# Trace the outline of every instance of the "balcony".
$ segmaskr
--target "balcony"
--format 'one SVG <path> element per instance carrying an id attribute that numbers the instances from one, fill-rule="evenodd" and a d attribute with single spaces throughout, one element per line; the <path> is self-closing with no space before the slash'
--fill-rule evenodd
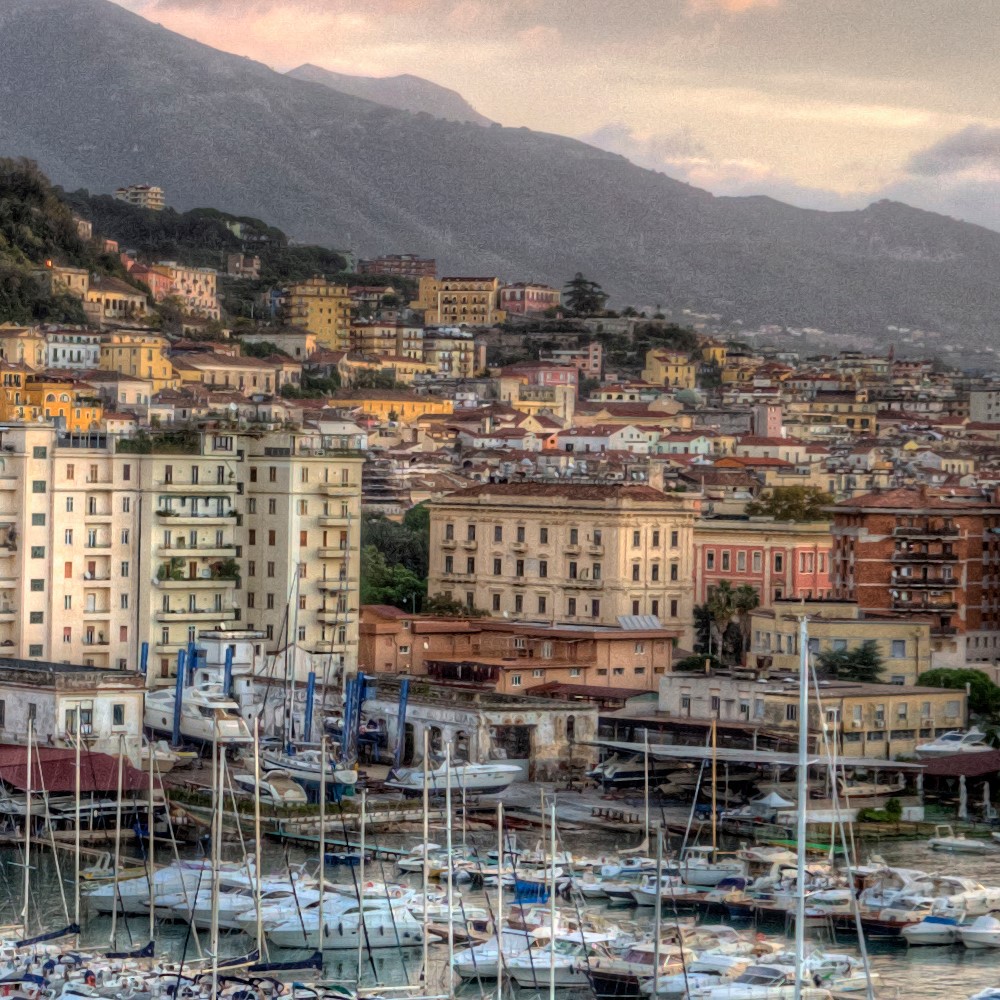
<path id="1" fill-rule="evenodd" d="M 474 539 L 467 539 L 461 542 L 463 549 L 470 551 L 475 551 L 478 546 L 478 542 Z"/>
<path id="2" fill-rule="evenodd" d="M 569 590 L 576 589 L 581 589 L 594 590 L 603 588 L 603 581 L 577 578 L 568 580 L 565 585 L 565 589 Z"/>
<path id="3" fill-rule="evenodd" d="M 185 574 L 161 578 L 157 577 L 153 582 L 158 587 L 169 590 L 212 589 L 231 587 L 235 586 L 237 579 L 233 576 L 217 576 L 213 575 L 192 577 Z"/>
<path id="4" fill-rule="evenodd" d="M 579 544 L 572 544 L 565 547 L 564 553 L 570 555 L 577 555 L 581 553 L 581 548 Z"/>
<path id="5" fill-rule="evenodd" d="M 446 571 L 442 573 L 442 579 L 447 581 L 462 582 L 474 582 L 477 578 L 476 573 L 469 573 L 450 571 L 452 572 Z"/>
<path id="6" fill-rule="evenodd" d="M 89 585 L 100 587 L 108 587 L 111 583 L 111 574 L 107 571 L 103 571 L 95 574 L 83 573 L 81 578 Z"/>
<path id="7" fill-rule="evenodd" d="M 178 512 L 172 509 L 158 508 L 155 512 L 158 516 L 174 525 L 194 525 L 216 523 L 229 523 L 232 519 L 239 523 L 238 516 L 235 510 L 219 512 L 220 511 L 194 514 L 187 512 Z"/>
<path id="8" fill-rule="evenodd" d="M 957 611 L 958 606 L 956 602 L 929 603 L 925 602 L 904 600 L 896 598 L 892 602 L 892 609 L 895 611 L 904 611 L 914 613 L 923 613 L 932 614 L 942 612 L 950 612 Z"/>
<path id="9" fill-rule="evenodd" d="M 930 538 L 957 537 L 960 530 L 956 527 L 935 526 L 930 524 L 920 526 L 900 526 L 893 529 L 893 536 L 904 538 Z"/>
<path id="10" fill-rule="evenodd" d="M 320 580 L 317 584 L 318 589 L 330 592 L 337 592 L 347 590 L 358 586 L 359 581 L 356 577 L 352 578 Z"/>
<path id="11" fill-rule="evenodd" d="M 235 556 L 236 548 L 235 544 L 225 544 L 220 546 L 207 544 L 202 546 L 191 546 L 183 545 L 161 546 L 157 548 L 157 554 L 164 557 L 182 559 L 197 559 L 217 557 L 230 558 Z"/>
<path id="12" fill-rule="evenodd" d="M 89 608 L 85 608 L 83 611 L 83 615 L 84 619 L 106 618 L 110 616 L 110 606 L 98 608 L 97 607 Z"/>
<path id="13" fill-rule="evenodd" d="M 525 542 L 513 542 L 510 546 L 511 550 L 515 552 L 522 553 L 526 552 L 528 547 Z"/>
<path id="14" fill-rule="evenodd" d="M 892 553 L 891 560 L 894 563 L 901 563 L 905 564 L 912 563 L 953 562 L 957 561 L 958 557 L 956 553 L 950 552 L 946 553 L 916 552 L 898 550 Z"/>
<path id="15" fill-rule="evenodd" d="M 85 551 L 88 552 L 107 550 L 111 549 L 111 542 L 109 538 L 108 540 L 99 540 L 92 542 L 88 542 L 84 547 Z"/>
<path id="16" fill-rule="evenodd" d="M 238 619 L 237 609 L 231 608 L 223 609 L 203 608 L 181 609 L 157 612 L 155 617 L 158 622 L 163 623 L 196 621 L 226 621 Z"/>
<path id="17" fill-rule="evenodd" d="M 904 576 L 893 573 L 891 577 L 891 585 L 907 589 L 926 588 L 945 590 L 950 590 L 959 585 L 959 581 L 952 578 L 941 578 Z"/>
<path id="18" fill-rule="evenodd" d="M 13 476 L 5 476 L 0 476 L 0 491 L 14 491 L 18 489 L 19 481 L 19 477 Z"/>
<path id="19" fill-rule="evenodd" d="M 601 544 L 593 544 L 588 547 L 588 554 L 595 556 L 602 556 L 604 553 L 604 546 Z"/>
<path id="20" fill-rule="evenodd" d="M 956 626 L 948 626 L 938 625 L 936 626 L 931 626 L 930 631 L 931 636 L 952 636 L 957 634 L 958 630 Z"/>
<path id="21" fill-rule="evenodd" d="M 10 605 L 2 605 L 0 608 L 0 621 L 4 622 L 16 620 L 18 614 L 17 609 Z"/>
<path id="22" fill-rule="evenodd" d="M 320 609 L 316 614 L 319 621 L 325 624 L 334 625 L 342 625 L 346 624 L 354 610 L 348 610 L 338 611 L 334 608 L 328 609 Z"/>
<path id="23" fill-rule="evenodd" d="M 176 496 L 186 494 L 200 496 L 210 495 L 229 496 L 236 492 L 236 479 L 223 483 L 193 483 L 174 479 L 155 481 L 154 486 L 158 489 L 163 489 Z"/>
<path id="24" fill-rule="evenodd" d="M 441 540 L 440 544 L 441 548 L 447 550 L 454 550 L 458 544 L 454 538 L 446 539 Z"/>
<path id="25" fill-rule="evenodd" d="M 321 547 L 317 550 L 319 558 L 345 558 L 350 550 L 346 542 L 344 545 L 330 546 L 325 546 Z"/>

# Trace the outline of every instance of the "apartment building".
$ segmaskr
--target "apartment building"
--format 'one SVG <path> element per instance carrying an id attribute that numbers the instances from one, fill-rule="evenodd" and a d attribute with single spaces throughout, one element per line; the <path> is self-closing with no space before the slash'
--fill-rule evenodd
<path id="1" fill-rule="evenodd" d="M 121 669 L 137 665 L 142 644 L 149 643 L 149 683 L 165 683 L 174 671 L 178 652 L 207 627 L 236 627 L 245 620 L 278 641 L 283 620 L 295 622 L 293 634 L 307 652 L 325 652 L 353 669 L 356 638 L 358 518 L 363 435 L 324 435 L 322 428 L 290 434 L 242 436 L 227 432 L 180 430 L 121 438 L 98 434 L 60 434 L 52 425 L 21 425 L 3 430 L 0 464 L 0 657 L 56 660 Z M 343 612 L 326 623 L 326 591 L 332 588 L 345 597 Z M 292 595 L 297 602 L 291 617 L 285 614 Z M 306 593 L 302 587 L 311 573 L 315 577 Z"/>
<path id="2" fill-rule="evenodd" d="M 423 353 L 424 361 L 434 366 L 434 371 L 443 377 L 464 378 L 471 378 L 485 366 L 485 349 L 478 346 L 472 333 L 452 327 L 425 329 L 423 339 Z"/>
<path id="3" fill-rule="evenodd" d="M 162 188 L 145 184 L 124 186 L 114 191 L 114 198 L 128 203 L 134 206 L 155 211 L 162 211 L 165 207 L 165 195 Z"/>
<path id="4" fill-rule="evenodd" d="M 474 486 L 430 503 L 430 545 L 429 594 L 447 594 L 469 606 L 517 620 L 616 625 L 622 616 L 653 615 L 669 627 L 684 629 L 682 643 L 690 639 L 693 602 L 692 534 L 701 503 L 699 494 L 665 493 L 648 485 L 523 482 Z"/>
<path id="5" fill-rule="evenodd" d="M 69 330 L 53 330 L 45 333 L 46 351 L 46 366 L 52 368 L 88 370 L 100 368 L 101 333 L 82 329 Z"/>
<path id="6" fill-rule="evenodd" d="M 418 298 L 410 304 L 412 309 L 422 312 L 425 326 L 466 326 L 481 327 L 492 326 L 503 321 L 506 315 L 499 305 L 501 283 L 499 278 L 481 277 L 446 277 L 442 278 L 422 277 L 419 283 Z"/>
<path id="7" fill-rule="evenodd" d="M 332 284 L 320 275 L 287 287 L 284 297 L 284 318 L 287 323 L 304 329 L 316 335 L 320 345 L 335 350 L 347 350 L 350 342 L 352 305 L 347 286 Z"/>
<path id="8" fill-rule="evenodd" d="M 424 361 L 423 328 L 415 325 L 399 323 L 387 323 L 374 320 L 357 320 L 351 324 L 351 348 L 361 353 Z"/>
<path id="9" fill-rule="evenodd" d="M 152 270 L 160 274 L 170 282 L 168 295 L 178 298 L 184 311 L 191 315 L 217 320 L 222 316 L 217 291 L 218 272 L 213 268 L 195 267 L 181 264 L 175 261 L 162 261 L 152 266 Z"/>
<path id="10" fill-rule="evenodd" d="M 693 389 L 696 385 L 697 366 L 686 353 L 663 348 L 655 348 L 647 351 L 642 377 L 643 381 L 655 385 L 681 389 Z"/>
<path id="11" fill-rule="evenodd" d="M 861 609 L 908 619 L 925 615 L 931 623 L 931 633 L 939 658 L 951 651 L 957 664 L 964 662 L 966 646 L 995 637 L 1000 628 L 1000 507 L 995 498 L 973 490 L 933 490 L 925 486 L 874 492 L 842 501 L 832 508 L 833 596 L 857 602 Z"/>
<path id="12" fill-rule="evenodd" d="M 558 309 L 561 304 L 561 292 L 557 289 L 543 284 L 533 283 L 517 283 L 500 287 L 499 308 L 509 315 L 535 315 L 544 313 L 550 309 Z"/>
<path id="13" fill-rule="evenodd" d="M 145 331 L 122 331 L 108 334 L 101 343 L 100 369 L 147 380 L 151 383 L 154 394 L 166 388 L 175 388 L 180 384 L 167 354 L 169 343 L 165 337 Z"/>
<path id="14" fill-rule="evenodd" d="M 712 587 L 726 580 L 734 586 L 748 585 L 757 590 L 761 603 L 765 605 L 784 598 L 819 598 L 829 596 L 832 588 L 830 577 L 832 546 L 829 521 L 779 522 L 766 518 L 712 516 L 698 519 L 694 529 L 695 602 L 704 603 Z"/>
<path id="15" fill-rule="evenodd" d="M 421 258 L 414 254 L 405 254 L 385 255 L 375 258 L 358 261 L 358 271 L 362 274 L 372 274 L 404 277 L 414 279 L 426 277 L 434 278 L 436 274 L 436 259 Z"/>

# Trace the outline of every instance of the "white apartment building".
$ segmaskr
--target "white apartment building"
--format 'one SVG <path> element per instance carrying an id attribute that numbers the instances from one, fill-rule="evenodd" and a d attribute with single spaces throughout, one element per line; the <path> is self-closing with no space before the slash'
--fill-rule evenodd
<path id="1" fill-rule="evenodd" d="M 46 363 L 48 368 L 94 370 L 100 368 L 100 347 L 102 334 L 96 331 L 80 330 L 57 330 L 45 332 L 46 350 Z"/>
<path id="2" fill-rule="evenodd" d="M 168 278 L 171 283 L 171 295 L 177 296 L 188 313 L 208 319 L 220 320 L 221 312 L 217 292 L 217 283 L 218 273 L 215 269 L 189 266 L 172 261 L 161 261 L 154 265 L 152 269 Z"/>
<path id="3" fill-rule="evenodd" d="M 60 436 L 51 425 L 16 425 L 0 430 L 0 658 L 68 662 L 98 667 L 137 668 L 143 643 L 148 643 L 148 683 L 164 684 L 174 673 L 178 653 L 206 629 L 255 628 L 265 633 L 267 651 L 293 636 L 304 652 L 321 653 L 352 670 L 356 661 L 361 478 L 363 434 L 325 437 L 319 430 L 251 435 L 217 430 L 150 432 L 133 439 L 99 435 Z"/>

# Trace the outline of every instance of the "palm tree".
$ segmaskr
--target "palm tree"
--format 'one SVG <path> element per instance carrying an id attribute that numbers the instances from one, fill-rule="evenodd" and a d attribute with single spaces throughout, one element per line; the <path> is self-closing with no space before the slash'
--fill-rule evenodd
<path id="1" fill-rule="evenodd" d="M 750 647 L 750 618 L 752 611 L 759 607 L 760 603 L 759 593 L 752 585 L 744 584 L 736 588 L 733 594 L 734 613 L 738 621 L 741 634 L 741 660 L 743 660 Z"/>
<path id="2" fill-rule="evenodd" d="M 706 603 L 706 607 L 710 616 L 717 638 L 718 657 L 721 663 L 724 654 L 723 639 L 725 632 L 735 613 L 735 592 L 731 584 L 727 581 L 722 581 L 717 585 L 710 588 Z"/>

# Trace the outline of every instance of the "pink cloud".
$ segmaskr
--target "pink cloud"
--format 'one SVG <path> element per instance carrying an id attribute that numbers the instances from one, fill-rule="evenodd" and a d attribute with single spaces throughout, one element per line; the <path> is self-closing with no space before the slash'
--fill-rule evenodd
<path id="1" fill-rule="evenodd" d="M 688 7 L 694 12 L 709 12 L 716 10 L 732 13 L 743 13 L 756 8 L 774 8 L 780 5 L 781 0 L 688 0 Z"/>
<path id="2" fill-rule="evenodd" d="M 547 51 L 560 44 L 562 36 L 557 28 L 550 26 L 538 24 L 517 32 L 517 38 L 524 48 L 534 52 Z"/>

